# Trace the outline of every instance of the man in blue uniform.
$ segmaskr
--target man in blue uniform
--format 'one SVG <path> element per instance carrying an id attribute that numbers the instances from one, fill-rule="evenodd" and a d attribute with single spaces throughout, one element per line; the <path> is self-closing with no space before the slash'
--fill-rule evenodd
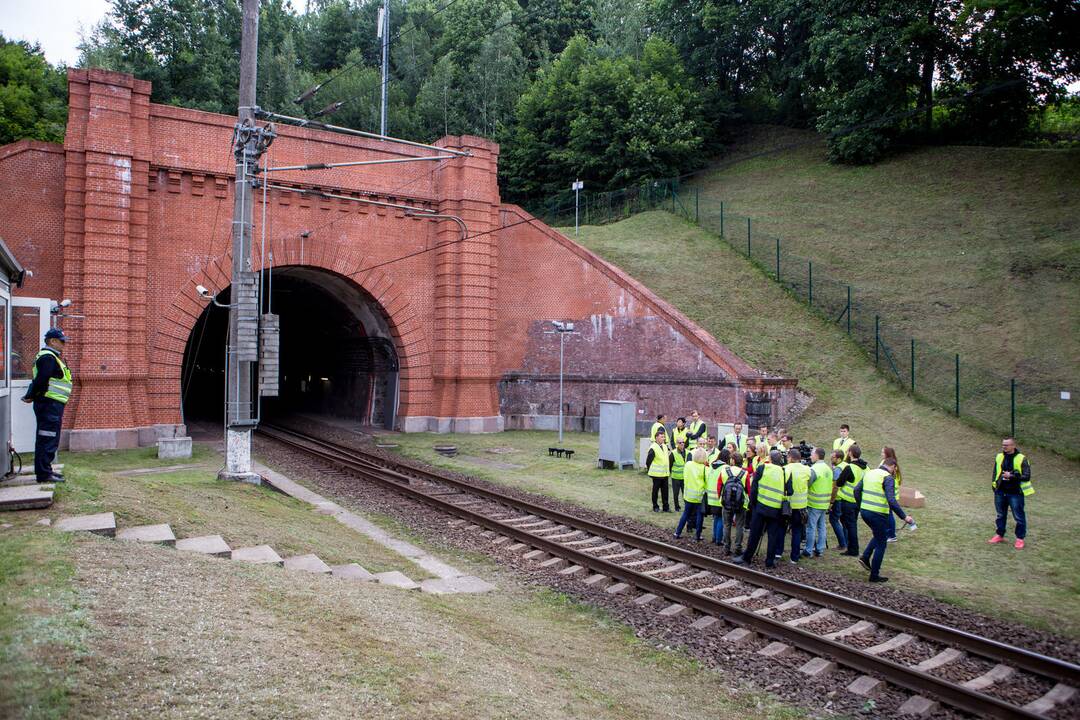
<path id="1" fill-rule="evenodd" d="M 35 454 L 35 474 L 38 482 L 63 482 L 63 477 L 53 472 L 52 466 L 59 444 L 64 408 L 71 396 L 72 386 L 71 372 L 61 357 L 67 338 L 59 328 L 52 328 L 45 333 L 45 346 L 36 356 L 32 373 L 32 380 L 23 399 L 26 403 L 32 403 L 36 419 Z"/>

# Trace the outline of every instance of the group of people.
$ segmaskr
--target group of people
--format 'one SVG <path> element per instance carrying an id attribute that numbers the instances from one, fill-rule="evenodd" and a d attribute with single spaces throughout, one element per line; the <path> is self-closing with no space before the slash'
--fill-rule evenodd
<path id="1" fill-rule="evenodd" d="M 712 541 L 738 564 L 749 564 L 757 554 L 762 538 L 766 538 L 765 567 L 772 568 L 783 556 L 790 535 L 789 562 L 797 565 L 802 558 L 821 557 L 827 548 L 827 525 L 832 527 L 840 553 L 857 558 L 869 574 L 869 582 L 882 583 L 889 579 L 880 574 L 887 544 L 897 540 L 897 517 L 914 530 L 914 520 L 898 503 L 903 474 L 894 448 L 883 446 L 878 464 L 871 468 L 846 424 L 841 424 L 831 450 L 796 444 L 783 427 L 772 433 L 765 425 L 752 438 L 743 433 L 743 425 L 734 422 L 731 430 L 719 442 L 694 410 L 689 421 L 680 416 L 669 432 L 664 415 L 658 416 L 650 431 L 651 442 L 644 466 L 652 481 L 652 511 L 670 512 L 669 493 L 676 511 L 682 510 L 674 532 L 675 539 L 681 539 L 685 530 L 701 542 L 705 518 L 712 516 Z M 1023 549 L 1026 535 L 1025 497 L 1033 493 L 1028 459 L 1018 452 L 1014 438 L 1005 438 L 995 461 L 992 483 L 997 514 L 995 535 L 988 541 L 993 545 L 1004 541 L 1008 511 L 1015 520 L 1015 548 Z M 858 531 L 859 519 L 870 529 L 872 540 L 860 551 Z"/>
<path id="2" fill-rule="evenodd" d="M 819 557 L 827 550 L 827 525 L 833 529 L 840 552 L 857 558 L 868 571 L 871 583 L 887 582 L 880 572 L 887 544 L 896 540 L 896 517 L 914 528 L 914 522 L 897 501 L 902 476 L 894 449 L 884 446 L 878 466 L 870 468 L 846 424 L 842 425 L 831 451 L 818 447 L 796 446 L 791 436 L 781 428 L 773 433 L 764 425 L 753 438 L 743 433 L 742 424 L 733 422 L 732 431 L 721 439 L 709 434 L 697 411 L 692 412 L 690 421 L 679 417 L 669 432 L 661 415 L 651 429 L 652 441 L 646 457 L 646 471 L 652 480 L 652 503 L 654 512 L 670 512 L 669 490 L 675 509 L 682 511 L 673 536 L 680 540 L 685 530 L 701 542 L 705 517 L 712 516 L 712 541 L 738 564 L 750 563 L 757 553 L 763 537 L 767 538 L 764 565 L 770 568 L 785 555 L 785 546 L 790 536 L 789 562 L 797 565 L 802 558 Z M 859 517 L 871 530 L 872 540 L 859 552 L 858 521 Z"/>

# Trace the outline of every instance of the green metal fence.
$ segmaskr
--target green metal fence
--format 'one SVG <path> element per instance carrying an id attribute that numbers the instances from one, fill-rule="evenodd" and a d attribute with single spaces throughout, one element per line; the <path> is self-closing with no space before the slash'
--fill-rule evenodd
<path id="1" fill-rule="evenodd" d="M 681 186 L 677 179 L 665 179 L 611 192 L 581 194 L 580 224 L 600 224 L 620 220 L 642 211 L 657 209 L 667 210 L 714 233 L 820 315 L 838 326 L 866 351 L 880 372 L 907 392 L 981 428 L 1051 448 L 1069 458 L 1080 458 L 1080 408 L 1077 400 L 1062 400 L 1059 389 L 1037 379 L 1014 377 L 983 366 L 956 353 L 929 344 L 894 327 L 880 308 L 875 308 L 859 288 L 829 276 L 808 259 L 786 249 L 781 238 L 760 232 L 751 218 L 733 213 L 722 202 L 702 204 L 698 189 Z M 572 191 L 553 199 L 541 213 L 549 224 L 566 227 L 574 225 L 574 200 Z"/>

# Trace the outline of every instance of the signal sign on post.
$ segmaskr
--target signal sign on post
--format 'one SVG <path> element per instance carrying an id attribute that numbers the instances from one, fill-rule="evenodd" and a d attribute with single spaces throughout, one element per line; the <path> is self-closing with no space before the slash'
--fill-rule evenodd
<path id="1" fill-rule="evenodd" d="M 583 181 L 577 180 L 572 183 L 572 189 L 575 193 L 575 236 L 578 236 L 579 220 L 579 194 L 583 187 Z"/>

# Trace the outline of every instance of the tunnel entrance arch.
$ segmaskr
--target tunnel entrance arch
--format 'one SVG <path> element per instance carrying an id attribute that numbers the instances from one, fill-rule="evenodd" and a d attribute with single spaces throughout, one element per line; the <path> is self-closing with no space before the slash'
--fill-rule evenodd
<path id="1" fill-rule="evenodd" d="M 280 317 L 279 396 L 262 398 L 260 412 L 263 419 L 294 415 L 331 416 L 378 428 L 393 429 L 397 422 L 400 392 L 399 372 L 401 368 L 396 335 L 390 319 L 378 300 L 352 280 L 324 268 L 292 264 L 263 271 L 264 295 L 262 311 L 274 313 Z M 197 426 L 204 423 L 220 424 L 223 417 L 225 373 L 225 351 L 229 310 L 209 304 L 193 324 L 184 349 L 181 371 L 181 402 L 185 422 Z M 218 301 L 226 305 L 230 297 L 228 289 L 218 293 Z"/>

